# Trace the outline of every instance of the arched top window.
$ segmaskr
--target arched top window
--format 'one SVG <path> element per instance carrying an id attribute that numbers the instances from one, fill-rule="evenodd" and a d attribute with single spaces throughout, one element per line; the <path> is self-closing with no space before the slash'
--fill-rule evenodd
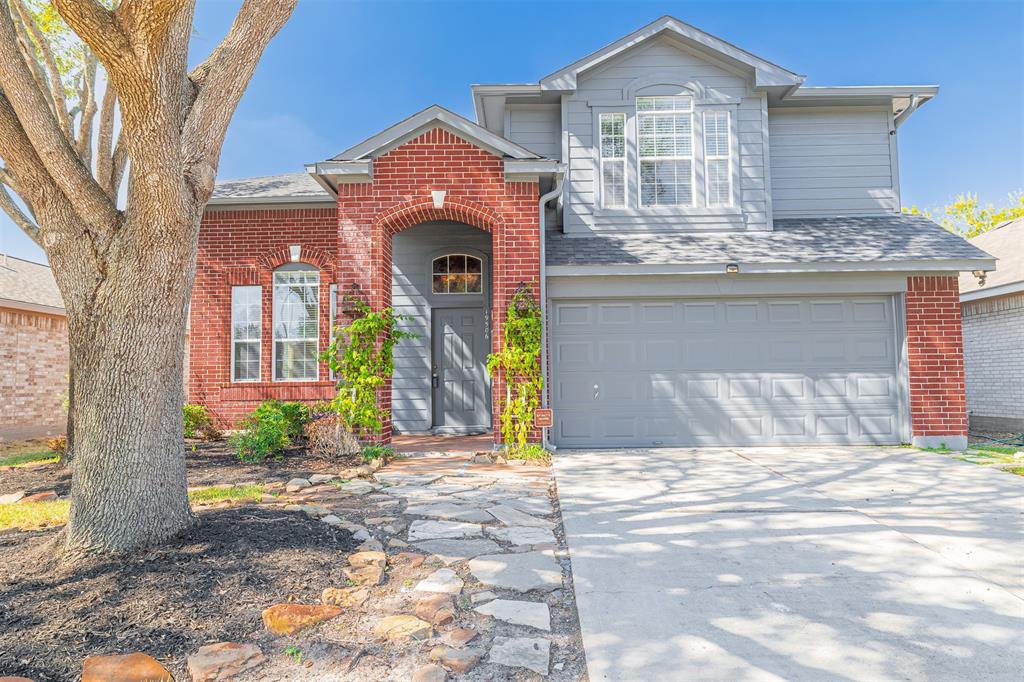
<path id="1" fill-rule="evenodd" d="M 436 294 L 477 294 L 482 293 L 482 262 L 480 258 L 464 254 L 449 254 L 435 258 L 432 262 L 432 292 Z"/>
<path id="2" fill-rule="evenodd" d="M 302 263 L 286 264 L 273 272 L 273 364 L 275 380 L 316 380 L 318 376 L 319 304 L 320 273 L 315 267 Z"/>

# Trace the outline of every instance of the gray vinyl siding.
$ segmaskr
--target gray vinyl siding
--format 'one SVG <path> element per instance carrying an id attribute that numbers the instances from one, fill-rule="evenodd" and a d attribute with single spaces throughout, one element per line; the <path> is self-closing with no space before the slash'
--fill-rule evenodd
<path id="1" fill-rule="evenodd" d="M 681 48 L 666 38 L 647 43 L 625 53 L 605 66 L 580 77 L 577 91 L 565 100 L 569 168 L 567 180 L 564 221 L 566 233 L 586 233 L 590 231 L 649 231 L 770 229 L 770 200 L 765 169 L 768 153 L 765 143 L 767 111 L 762 94 L 752 93 L 747 78 L 738 72 Z M 680 211 L 643 209 L 636 206 L 635 161 L 627 161 L 627 178 L 634 184 L 628 189 L 630 208 L 604 212 L 599 207 L 599 151 L 595 134 L 596 112 L 624 111 L 632 115 L 633 103 L 624 92 L 638 78 L 657 75 L 674 84 L 695 83 L 737 100 L 739 105 L 729 105 L 734 143 L 734 166 L 738 163 L 739 205 L 725 211 Z M 697 158 L 695 185 L 703 184 L 702 164 Z M 695 138 L 700 127 L 695 120 Z"/>
<path id="2" fill-rule="evenodd" d="M 396 314 L 411 317 L 410 321 L 403 323 L 403 328 L 416 334 L 418 338 L 401 340 L 394 349 L 395 372 L 393 377 L 392 400 L 393 423 L 396 430 L 402 432 L 422 432 L 432 428 L 431 394 L 431 307 L 479 306 L 490 299 L 490 264 L 491 242 L 489 233 L 460 223 L 434 222 L 415 226 L 394 236 L 392 247 L 392 300 Z M 431 260 L 444 252 L 484 255 L 486 276 L 483 295 L 458 295 L 438 296 L 431 294 Z"/>
<path id="3" fill-rule="evenodd" d="M 895 143 L 889 133 L 892 128 L 892 113 L 882 108 L 850 108 L 768 109 L 770 146 L 771 186 L 774 218 L 812 216 L 867 215 L 899 211 L 898 176 L 896 172 Z"/>
<path id="4" fill-rule="evenodd" d="M 561 115 L 560 106 L 556 104 L 530 104 L 526 105 L 514 104 L 507 108 L 506 138 L 546 158 L 561 159 Z"/>

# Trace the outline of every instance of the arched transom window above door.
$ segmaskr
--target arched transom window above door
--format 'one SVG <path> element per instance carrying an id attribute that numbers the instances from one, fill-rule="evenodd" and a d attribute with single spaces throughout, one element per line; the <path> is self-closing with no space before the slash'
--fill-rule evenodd
<path id="1" fill-rule="evenodd" d="M 483 284 L 482 279 L 482 260 L 475 256 L 464 254 L 446 254 L 432 260 L 432 293 L 437 294 L 477 294 L 482 293 Z"/>

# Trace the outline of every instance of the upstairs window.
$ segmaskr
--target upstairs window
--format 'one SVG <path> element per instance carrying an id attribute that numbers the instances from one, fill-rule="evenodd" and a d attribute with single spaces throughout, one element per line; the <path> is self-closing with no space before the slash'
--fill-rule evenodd
<path id="1" fill-rule="evenodd" d="M 606 208 L 624 207 L 626 202 L 625 172 L 626 118 L 625 113 L 601 113 L 600 118 L 600 146 L 602 189 L 602 206 Z"/>
<path id="2" fill-rule="evenodd" d="M 235 382 L 259 381 L 260 377 L 261 303 L 262 288 L 258 286 L 234 286 L 231 291 L 231 379 Z"/>
<path id="3" fill-rule="evenodd" d="M 693 99 L 689 96 L 647 96 L 636 98 L 640 199 L 641 206 L 692 206 L 694 202 L 693 118 Z"/>
<path id="4" fill-rule="evenodd" d="M 273 273 L 273 363 L 275 380 L 309 381 L 318 379 L 319 295 L 319 272 L 308 265 L 286 265 Z"/>
<path id="5" fill-rule="evenodd" d="M 482 259 L 470 255 L 460 254 L 451 254 L 435 258 L 432 263 L 432 293 L 437 294 L 482 294 Z"/>
<path id="6" fill-rule="evenodd" d="M 709 208 L 731 205 L 731 173 L 729 147 L 730 148 L 729 111 L 705 111 L 703 117 L 704 139 L 704 151 L 706 170 L 706 197 Z"/>

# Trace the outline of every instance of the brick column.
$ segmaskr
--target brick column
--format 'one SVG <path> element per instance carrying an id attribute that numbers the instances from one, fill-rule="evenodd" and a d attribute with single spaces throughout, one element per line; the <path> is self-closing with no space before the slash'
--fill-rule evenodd
<path id="1" fill-rule="evenodd" d="M 906 299 L 907 339 L 910 403 L 913 444 L 920 447 L 947 447 L 953 449 L 964 449 L 967 444 L 967 422 L 961 320 L 957 277 L 953 276 L 921 276 L 909 278 Z"/>

